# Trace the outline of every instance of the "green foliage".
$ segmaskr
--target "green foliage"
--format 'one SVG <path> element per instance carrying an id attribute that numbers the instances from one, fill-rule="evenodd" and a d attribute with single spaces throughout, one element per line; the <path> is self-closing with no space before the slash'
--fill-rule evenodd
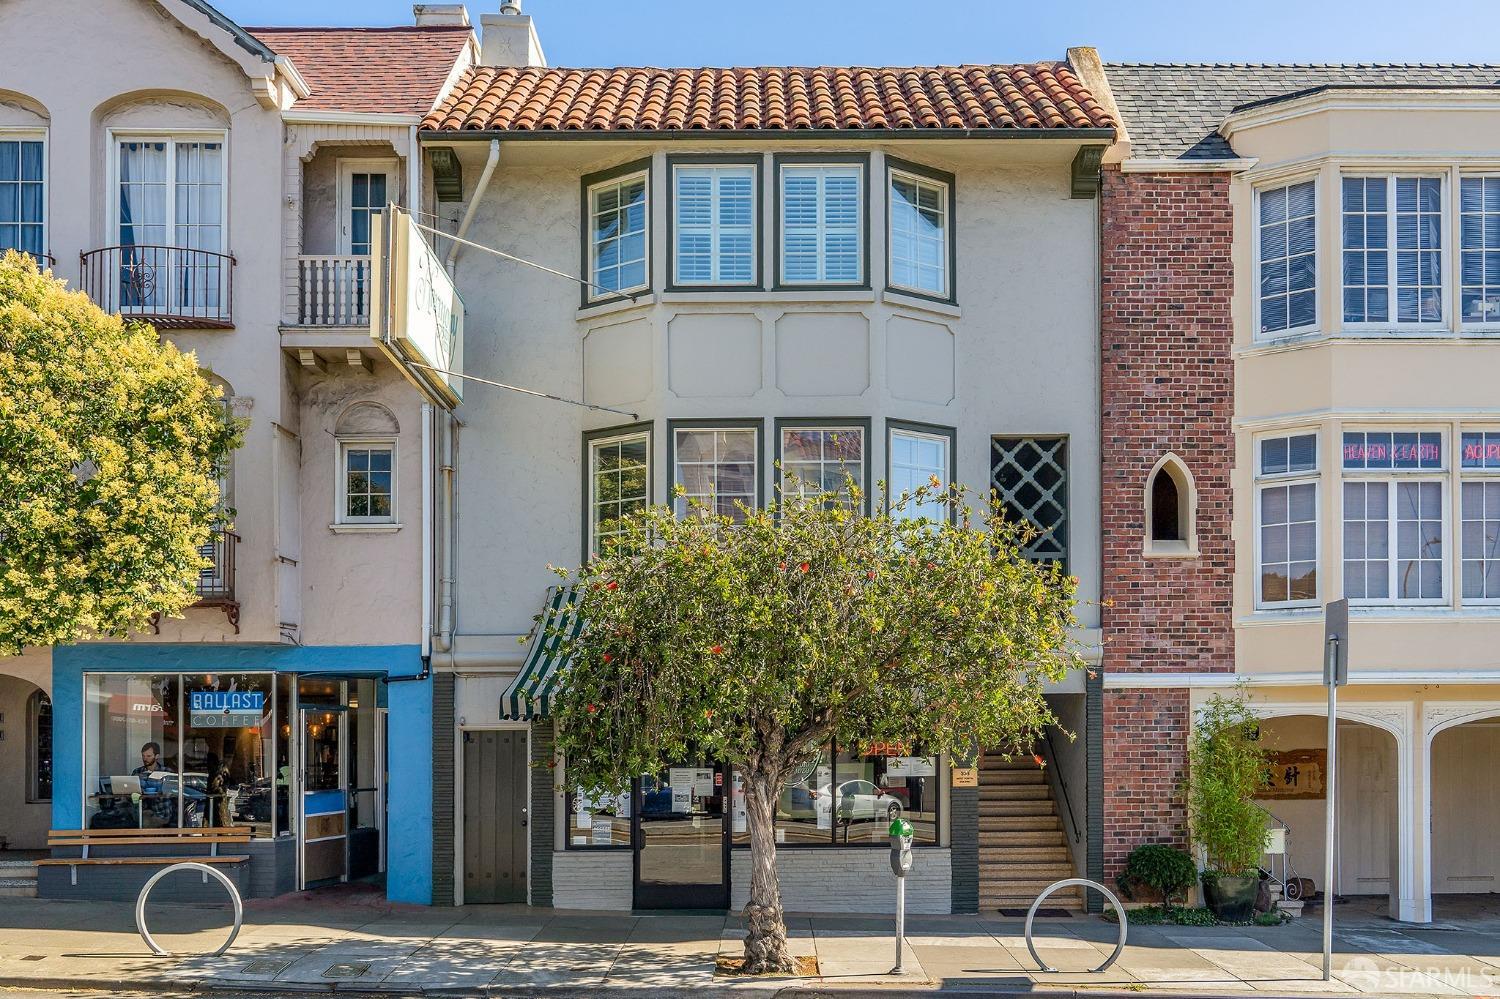
<path id="1" fill-rule="evenodd" d="M 47 646 L 93 636 L 120 635 L 143 626 L 152 613 L 176 614 L 195 600 L 194 588 L 204 561 L 199 552 L 218 516 L 217 462 L 238 443 L 238 428 L 226 419 L 216 391 L 199 373 L 194 358 L 161 341 L 150 328 L 110 316 L 48 274 L 39 273 L 30 257 L 8 251 L 0 259 L 0 656 L 15 654 L 24 646 Z"/>
<path id="2" fill-rule="evenodd" d="M 695 754 L 723 759 L 778 783 L 797 766 L 813 759 L 831 736 L 850 746 L 871 739 L 922 745 L 924 753 L 971 752 L 976 745 L 1026 751 L 1051 717 L 1042 695 L 1043 684 L 1083 664 L 1068 645 L 1075 581 L 1019 555 L 1017 526 L 1004 522 L 997 507 L 976 518 L 957 489 L 934 482 L 869 518 L 827 494 L 720 517 L 701 509 L 679 519 L 665 506 L 632 517 L 632 538 L 575 571 L 586 630 L 566 648 L 572 664 L 561 680 L 559 749 L 565 755 L 567 784 L 588 789 L 622 787 L 630 778 Z M 954 518 L 940 523 L 901 516 L 916 504 L 935 501 Z"/>
<path id="3" fill-rule="evenodd" d="M 1286 914 L 1273 908 L 1272 910 L 1263 912 L 1257 912 L 1253 918 L 1253 924 L 1260 926 L 1279 926 L 1291 919 Z"/>
<path id="4" fill-rule="evenodd" d="M 1192 858 L 1183 851 L 1165 844 L 1147 844 L 1135 848 L 1129 855 L 1117 883 L 1128 896 L 1134 897 L 1133 887 L 1139 885 L 1150 888 L 1165 905 L 1169 905 L 1175 897 L 1183 896 L 1197 881 L 1198 873 Z"/>
<path id="5" fill-rule="evenodd" d="M 1269 784 L 1269 752 L 1256 738 L 1259 722 L 1241 697 L 1227 698 L 1216 693 L 1201 712 L 1189 745 L 1189 771 L 1185 790 L 1194 841 L 1205 850 L 1209 870 L 1204 873 L 1205 880 L 1216 872 L 1229 876 L 1255 876 L 1263 852 L 1265 833 L 1265 812 L 1252 800 Z"/>
<path id="6" fill-rule="evenodd" d="M 1128 924 L 1148 926 L 1157 925 L 1206 926 L 1218 925 L 1218 921 L 1210 909 L 1172 905 L 1151 905 L 1126 910 Z M 1103 914 L 1105 920 L 1111 922 L 1119 922 L 1112 908 L 1107 908 Z"/>

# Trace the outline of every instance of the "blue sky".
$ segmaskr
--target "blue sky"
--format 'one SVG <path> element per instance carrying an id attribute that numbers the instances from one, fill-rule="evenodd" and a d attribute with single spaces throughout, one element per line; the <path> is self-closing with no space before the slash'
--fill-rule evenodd
<path id="1" fill-rule="evenodd" d="M 1240 0 L 1236 3 L 1180 0 L 821 0 L 525 0 L 526 11 L 536 18 L 544 48 L 552 65 L 912 64 L 1025 61 L 1061 57 L 1068 45 L 1094 44 L 1106 59 L 1126 61 L 1389 61 L 1500 62 L 1500 2 L 1493 0 Z M 221 11 L 243 24 L 410 24 L 410 0 L 215 0 Z M 500 0 L 470 0 L 471 17 L 498 9 Z"/>

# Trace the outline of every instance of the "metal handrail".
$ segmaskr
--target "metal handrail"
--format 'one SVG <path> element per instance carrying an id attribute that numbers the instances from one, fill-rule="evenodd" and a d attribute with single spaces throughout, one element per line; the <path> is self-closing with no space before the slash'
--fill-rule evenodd
<path id="1" fill-rule="evenodd" d="M 236 552 L 240 536 L 231 530 L 215 529 L 209 541 L 203 547 L 202 553 L 212 561 L 212 565 L 201 571 L 196 586 L 199 603 L 230 602 L 235 601 L 235 572 Z"/>
<path id="2" fill-rule="evenodd" d="M 56 269 L 56 259 L 49 253 L 26 250 L 18 247 L 0 246 L 0 255 L 9 250 L 13 249 L 18 253 L 31 257 L 36 263 L 39 270 Z"/>
<path id="3" fill-rule="evenodd" d="M 229 253 L 166 245 L 130 244 L 97 248 L 80 253 L 80 287 L 99 306 L 109 312 L 142 319 L 167 328 L 230 328 L 233 324 L 233 290 L 232 271 L 236 259 Z"/>
<path id="4" fill-rule="evenodd" d="M 1081 830 L 1072 807 L 1069 789 L 1061 768 L 1057 763 L 1057 757 L 1049 729 L 1044 729 L 1043 734 L 1046 745 L 1047 754 L 1053 766 L 1053 771 L 1056 775 L 1070 823 L 1073 830 L 1075 843 L 1081 841 Z"/>

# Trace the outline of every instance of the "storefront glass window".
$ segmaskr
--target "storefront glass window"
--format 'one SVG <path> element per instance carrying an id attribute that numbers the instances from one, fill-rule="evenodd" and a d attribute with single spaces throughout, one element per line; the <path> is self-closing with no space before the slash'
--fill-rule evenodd
<path id="1" fill-rule="evenodd" d="M 270 674 L 188 674 L 183 677 L 183 694 L 187 711 L 182 743 L 183 826 L 197 827 L 250 826 L 255 837 L 272 836 L 272 723 L 274 692 Z"/>
<path id="2" fill-rule="evenodd" d="M 569 794 L 568 841 L 569 847 L 630 847 L 631 807 L 631 793 L 628 789 L 620 794 L 590 793 Z"/>
<path id="3" fill-rule="evenodd" d="M 175 827 L 180 825 L 179 684 L 177 675 L 104 674 L 87 676 L 85 687 L 85 824 L 89 829 Z"/>
<path id="4" fill-rule="evenodd" d="M 867 844 L 888 845 L 888 826 L 894 818 L 905 818 L 913 824 L 915 843 L 935 843 L 937 798 L 936 758 L 916 755 L 906 746 L 894 744 L 870 744 L 855 752 L 841 751 L 836 758 L 835 775 L 837 783 L 832 793 L 836 843 L 842 844 Z"/>
<path id="5" fill-rule="evenodd" d="M 277 836 L 293 836 L 290 806 L 290 790 L 292 782 L 291 752 L 293 724 L 296 720 L 293 709 L 294 705 L 293 691 L 294 677 L 286 674 L 278 674 L 275 678 L 277 726 L 275 740 L 275 756 L 276 766 L 273 774 L 274 816 L 274 829 Z"/>

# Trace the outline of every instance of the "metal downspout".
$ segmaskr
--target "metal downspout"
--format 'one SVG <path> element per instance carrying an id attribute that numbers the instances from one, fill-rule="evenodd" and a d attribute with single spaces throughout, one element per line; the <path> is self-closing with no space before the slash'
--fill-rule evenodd
<path id="1" fill-rule="evenodd" d="M 492 139 L 490 143 L 488 157 L 464 216 L 455 235 L 460 239 L 464 238 L 481 203 L 499 160 L 500 144 L 498 139 Z M 445 261 L 446 268 L 451 272 L 463 244 L 455 241 L 450 248 Z"/>

